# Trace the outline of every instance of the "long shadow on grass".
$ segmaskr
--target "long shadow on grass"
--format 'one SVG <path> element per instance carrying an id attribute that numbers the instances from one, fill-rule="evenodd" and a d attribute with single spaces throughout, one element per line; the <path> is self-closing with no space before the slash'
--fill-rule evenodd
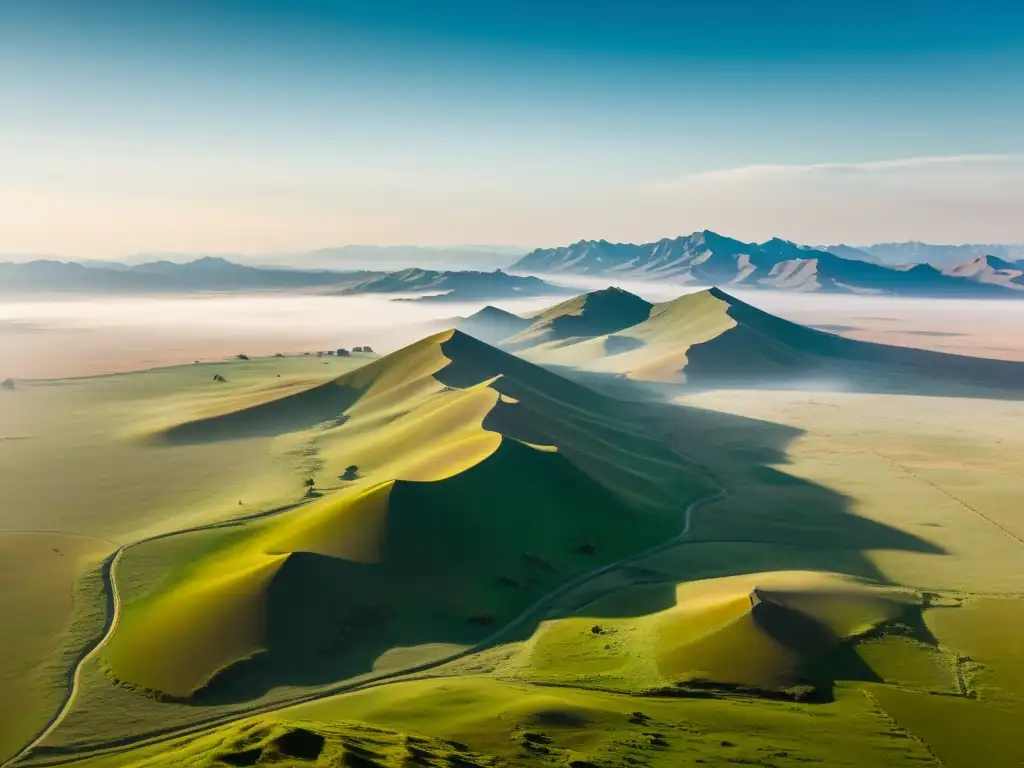
<path id="1" fill-rule="evenodd" d="M 332 382 L 327 382 L 304 391 L 221 415 L 189 421 L 167 429 L 155 436 L 156 441 L 175 445 L 199 444 L 256 437 L 270 437 L 310 428 L 318 424 L 332 421 L 337 424 L 346 420 L 345 411 L 359 399 L 361 391 Z"/>

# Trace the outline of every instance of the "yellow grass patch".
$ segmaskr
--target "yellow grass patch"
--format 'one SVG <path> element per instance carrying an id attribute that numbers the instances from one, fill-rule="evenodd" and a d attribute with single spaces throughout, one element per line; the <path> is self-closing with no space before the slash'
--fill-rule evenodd
<path id="1" fill-rule="evenodd" d="M 43 668 L 52 661 L 75 609 L 75 586 L 84 566 L 95 564 L 113 545 L 87 537 L 53 533 L 0 534 L 0 641 L 0 759 L 18 747 L 43 725 L 59 702 L 52 687 L 54 677 L 65 678 L 59 666 L 53 673 Z"/>

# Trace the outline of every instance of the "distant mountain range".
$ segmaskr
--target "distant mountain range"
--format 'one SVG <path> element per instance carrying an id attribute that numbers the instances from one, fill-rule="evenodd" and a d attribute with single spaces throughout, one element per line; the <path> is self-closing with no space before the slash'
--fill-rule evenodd
<path id="1" fill-rule="evenodd" d="M 130 266 L 84 265 L 80 263 L 44 260 L 21 263 L 0 263 L 0 292 L 59 293 L 130 293 L 204 291 L 274 290 L 337 286 L 365 279 L 373 274 L 364 271 L 344 273 L 259 268 L 237 264 L 218 257 L 204 257 L 183 265 L 165 260 Z"/>
<path id="2" fill-rule="evenodd" d="M 550 284 L 534 276 L 511 275 L 499 269 L 492 272 L 468 271 L 440 271 L 412 268 L 368 278 L 344 289 L 341 294 L 390 293 L 428 293 L 421 297 L 410 297 L 403 300 L 434 302 L 558 295 L 574 292 L 570 289 Z"/>
<path id="3" fill-rule="evenodd" d="M 507 271 L 408 268 L 395 271 L 359 269 L 345 271 L 251 266 L 212 255 L 183 263 L 165 259 L 140 263 L 62 261 L 54 259 L 0 263 L 0 293 L 126 293 L 277 290 L 315 290 L 346 295 L 361 293 L 423 293 L 421 297 L 404 297 L 400 300 L 433 301 L 466 301 L 566 294 L 573 291 L 549 283 L 534 275 L 576 275 L 794 291 L 929 296 L 1024 298 L 1024 258 L 1016 260 L 993 254 L 976 254 L 954 264 L 940 267 L 930 264 L 893 265 L 873 251 L 890 246 L 860 248 L 844 245 L 815 248 L 776 238 L 762 243 L 747 243 L 706 230 L 689 235 L 645 244 L 613 243 L 603 240 L 584 240 L 565 247 L 534 250 L 515 261 Z M 928 246 L 910 243 L 895 246 L 914 246 L 919 254 L 928 249 L 968 249 L 976 246 Z M 402 248 L 398 251 L 423 258 L 427 264 L 432 249 Z M 997 246 L 1005 253 L 1012 253 L 1015 246 Z"/>
<path id="4" fill-rule="evenodd" d="M 376 293 L 424 294 L 408 300 L 430 301 L 491 300 L 520 297 L 565 295 L 569 289 L 549 284 L 538 277 L 511 275 L 500 270 L 492 272 L 466 271 L 437 271 L 414 268 L 395 272 L 359 271 L 341 272 L 264 268 L 241 265 L 219 257 L 205 257 L 183 264 L 167 261 L 159 261 L 135 265 L 63 262 L 52 260 L 42 260 L 23 263 L 0 263 L 0 293 L 109 293 L 113 294 L 274 290 L 308 290 L 345 295 Z"/>
<path id="5" fill-rule="evenodd" d="M 895 266 L 920 263 L 926 263 L 941 269 L 948 269 L 969 261 L 979 256 L 991 256 L 1010 262 L 1024 260 L 1024 244 L 983 244 L 939 245 L 910 241 L 898 243 L 885 243 L 855 247 L 847 245 L 815 246 L 819 250 L 824 250 L 843 257 Z"/>
<path id="6" fill-rule="evenodd" d="M 1024 267 L 1024 263 L 997 261 L 973 269 L 964 264 L 943 271 L 927 263 L 896 267 L 879 263 L 870 253 L 859 257 L 850 246 L 834 246 L 838 254 L 776 238 L 762 243 L 747 243 L 706 230 L 689 235 L 645 244 L 612 243 L 602 240 L 582 241 L 562 248 L 538 249 L 522 257 L 510 267 L 513 271 L 543 274 L 568 274 L 662 280 L 681 283 L 779 289 L 806 292 L 828 292 L 922 296 L 956 296 L 1003 297 L 1024 296 L 1024 285 L 1008 272 Z"/>

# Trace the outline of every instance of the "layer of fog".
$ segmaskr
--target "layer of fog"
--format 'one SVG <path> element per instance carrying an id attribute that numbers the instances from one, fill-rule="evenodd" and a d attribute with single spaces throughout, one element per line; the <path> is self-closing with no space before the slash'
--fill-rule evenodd
<path id="1" fill-rule="evenodd" d="M 0 377 L 45 378 L 95 374 L 226 358 L 239 353 L 250 355 L 286 354 L 370 345 L 378 351 L 389 351 L 453 325 L 456 317 L 477 312 L 486 302 L 463 303 L 422 301 L 394 301 L 382 296 L 347 297 L 287 294 L 225 295 L 195 295 L 6 300 L 0 303 Z M 507 310 L 525 314 L 552 304 L 552 297 L 499 302 Z"/>
<path id="2" fill-rule="evenodd" d="M 487 302 L 466 303 L 398 301 L 382 296 L 342 297 L 292 294 L 206 295 L 7 300 L 0 303 L 0 378 L 59 377 L 128 370 L 225 358 L 240 353 L 251 355 L 289 354 L 368 344 L 384 353 L 453 325 L 455 317 L 472 314 Z M 1024 359 L 1024 301 L 947 300 L 798 294 L 763 291 L 733 291 L 738 298 L 787 319 L 861 339 L 1012 359 Z M 614 280 L 614 284 L 656 302 L 701 289 L 673 284 Z M 519 314 L 532 313 L 558 301 L 545 297 L 494 301 L 495 305 Z M 608 287 L 610 280 L 573 277 L 558 281 L 586 290 Z"/>

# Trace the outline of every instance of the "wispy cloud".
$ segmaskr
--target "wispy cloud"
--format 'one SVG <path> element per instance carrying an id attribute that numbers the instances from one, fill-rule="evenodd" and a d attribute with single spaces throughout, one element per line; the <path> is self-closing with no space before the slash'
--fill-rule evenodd
<path id="1" fill-rule="evenodd" d="M 658 185 L 661 190 L 666 191 L 682 188 L 688 188 L 698 183 L 756 181 L 814 176 L 842 176 L 919 171 L 924 170 L 948 170 L 952 167 L 968 168 L 973 167 L 1000 166 L 1024 162 L 1024 153 L 1005 154 L 967 154 L 963 155 L 911 157 L 851 163 L 830 162 L 807 164 L 755 164 L 686 174 L 674 180 Z"/>
<path id="2" fill-rule="evenodd" d="M 805 164 L 756 164 L 689 174 L 651 187 L 647 207 L 667 217 L 672 211 L 678 219 L 753 241 L 777 235 L 804 242 L 876 242 L 892 240 L 929 239 L 950 242 L 1017 242 L 1024 236 L 1020 213 L 1024 204 L 1024 153 L 917 156 L 852 163 L 828 162 Z"/>

